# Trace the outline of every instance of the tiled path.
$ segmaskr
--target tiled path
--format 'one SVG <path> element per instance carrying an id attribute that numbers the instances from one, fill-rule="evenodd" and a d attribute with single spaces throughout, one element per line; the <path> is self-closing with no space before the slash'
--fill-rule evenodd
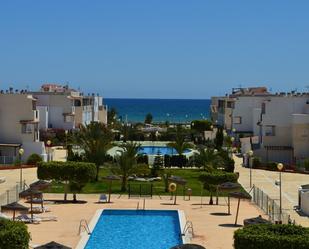
<path id="1" fill-rule="evenodd" d="M 300 224 L 304 226 L 309 226 L 309 217 L 299 215 L 293 208 L 298 205 L 298 189 L 300 185 L 309 184 L 309 175 L 305 174 L 294 173 L 290 173 L 282 172 L 282 202 L 283 210 L 290 214 L 292 220 L 295 220 L 297 224 Z M 275 181 L 279 181 L 279 172 L 271 171 L 256 169 L 252 169 L 252 183 L 258 187 L 272 198 L 279 202 L 279 186 L 275 184 Z M 250 177 L 249 179 L 250 168 L 241 167 L 242 159 L 234 156 L 235 162 L 235 171 L 239 171 L 240 175 L 239 181 L 248 192 L 250 189 Z"/>

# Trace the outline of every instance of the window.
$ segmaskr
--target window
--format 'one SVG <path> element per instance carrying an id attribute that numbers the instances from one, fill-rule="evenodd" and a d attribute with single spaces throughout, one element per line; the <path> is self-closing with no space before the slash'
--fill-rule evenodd
<path id="1" fill-rule="evenodd" d="M 33 125 L 29 123 L 24 123 L 23 125 L 22 123 L 21 131 L 23 134 L 27 134 L 32 133 L 33 127 Z"/>
<path id="2" fill-rule="evenodd" d="M 235 116 L 233 119 L 233 123 L 236 124 L 241 124 L 242 122 L 242 118 L 239 116 Z"/>
<path id="3" fill-rule="evenodd" d="M 224 105 L 225 101 L 223 100 L 219 100 L 218 103 L 218 108 L 224 108 Z"/>
<path id="4" fill-rule="evenodd" d="M 64 122 L 69 123 L 70 122 L 74 122 L 74 117 L 70 115 L 66 115 L 65 117 L 64 115 Z"/>
<path id="5" fill-rule="evenodd" d="M 234 108 L 234 102 L 230 101 L 228 101 L 227 104 L 227 108 Z"/>
<path id="6" fill-rule="evenodd" d="M 74 102 L 74 106 L 81 106 L 81 101 L 79 100 L 75 100 Z"/>
<path id="7" fill-rule="evenodd" d="M 265 136 L 275 136 L 275 126 L 265 126 Z"/>

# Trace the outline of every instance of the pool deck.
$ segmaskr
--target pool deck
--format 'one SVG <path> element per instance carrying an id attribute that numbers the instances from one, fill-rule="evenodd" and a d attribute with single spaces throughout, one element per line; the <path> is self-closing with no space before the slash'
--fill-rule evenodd
<path id="1" fill-rule="evenodd" d="M 200 197 L 192 197 L 190 201 L 183 200 L 180 196 L 177 200 L 177 205 L 172 205 L 172 202 L 167 195 L 160 199 L 157 195 L 151 199 L 147 198 L 145 202 L 145 209 L 170 210 L 183 209 L 186 219 L 193 222 L 195 236 L 191 242 L 205 246 L 208 249 L 233 249 L 233 233 L 237 228 L 230 225 L 234 224 L 237 203 L 237 199 L 231 199 L 231 209 L 232 215 L 228 216 L 221 214 L 227 212 L 227 207 L 224 198 L 220 198 L 219 205 L 207 205 L 208 201 L 208 197 L 204 197 L 202 207 Z M 97 203 L 99 195 L 95 194 L 82 194 L 77 196 L 79 200 L 87 201 L 85 203 L 73 204 L 45 204 L 52 211 L 40 215 L 45 216 L 58 216 L 58 221 L 41 222 L 40 224 L 29 224 L 28 227 L 32 238 L 31 245 L 39 245 L 53 240 L 75 248 L 82 237 L 78 234 L 80 220 L 85 218 L 89 224 L 97 210 L 106 208 L 125 209 L 136 209 L 140 200 L 140 208 L 143 204 L 143 199 L 130 199 L 125 195 L 121 196 L 117 195 L 112 196 L 112 203 L 108 204 L 104 203 Z M 247 201 L 241 201 L 238 224 L 242 224 L 245 218 L 255 217 L 262 213 L 255 205 Z M 61 200 L 64 196 L 61 194 L 44 194 L 45 200 Z"/>

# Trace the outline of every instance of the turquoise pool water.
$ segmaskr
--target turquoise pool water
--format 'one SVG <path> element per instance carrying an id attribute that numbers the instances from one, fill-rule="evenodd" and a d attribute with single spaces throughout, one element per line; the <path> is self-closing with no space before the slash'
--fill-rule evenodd
<path id="1" fill-rule="evenodd" d="M 178 244 L 182 244 L 182 240 L 180 234 L 180 225 L 177 211 L 132 210 L 104 210 L 97 223 L 86 245 L 85 249 L 168 249 Z"/>
<path id="2" fill-rule="evenodd" d="M 177 153 L 175 149 L 169 147 L 161 146 L 141 146 L 138 152 L 139 154 L 156 155 L 159 153 L 159 154 L 164 155 L 176 155 Z M 184 152 L 184 154 L 189 152 L 192 150 L 186 149 Z"/>

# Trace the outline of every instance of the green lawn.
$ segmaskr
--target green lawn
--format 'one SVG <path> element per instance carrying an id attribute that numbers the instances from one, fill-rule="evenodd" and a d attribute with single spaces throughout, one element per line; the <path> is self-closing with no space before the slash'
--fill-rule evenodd
<path id="1" fill-rule="evenodd" d="M 178 176 L 183 178 L 187 180 L 186 188 L 192 188 L 192 196 L 200 196 L 201 192 L 202 184 L 198 179 L 199 175 L 203 173 L 203 171 L 196 169 L 169 169 L 172 175 Z M 108 191 L 109 182 L 101 178 L 110 174 L 110 170 L 101 168 L 99 174 L 101 179 L 97 182 L 92 182 L 87 184 L 83 189 L 83 193 L 107 193 Z M 169 194 L 164 191 L 164 180 L 160 181 L 156 181 L 151 183 L 149 182 L 142 182 L 130 181 L 127 183 L 131 184 L 131 189 L 139 190 L 141 184 L 142 185 L 142 190 L 150 189 L 150 185 L 153 184 L 153 195 L 165 195 Z M 47 192 L 54 193 L 63 193 L 63 184 L 54 183 L 51 187 Z M 112 188 L 112 193 L 121 193 L 120 188 L 120 181 L 113 181 Z M 178 195 L 182 195 L 183 191 L 183 187 L 178 185 Z M 209 195 L 209 192 L 207 190 L 203 190 L 203 195 Z M 227 195 L 224 193 L 218 193 L 222 196 Z"/>

